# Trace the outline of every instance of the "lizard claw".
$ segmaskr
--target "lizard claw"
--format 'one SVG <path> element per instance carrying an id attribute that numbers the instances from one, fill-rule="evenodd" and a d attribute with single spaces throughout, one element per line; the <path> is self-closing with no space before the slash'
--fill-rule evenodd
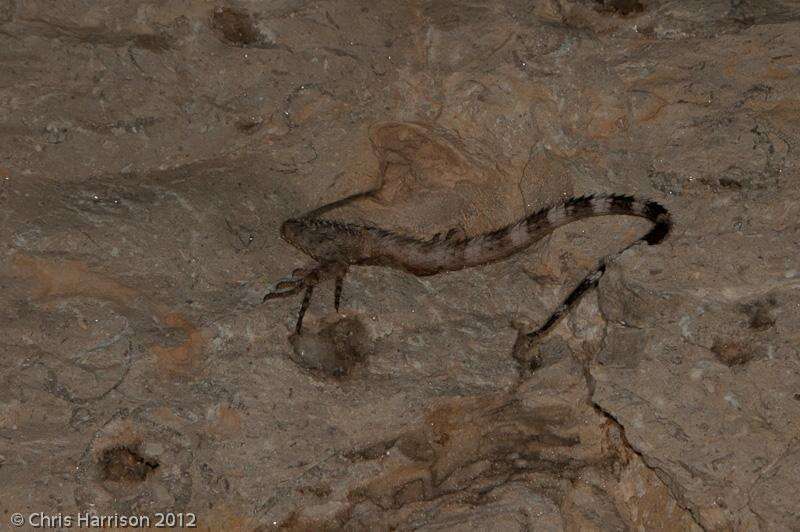
<path id="1" fill-rule="evenodd" d="M 293 279 L 280 279 L 275 285 L 274 290 L 281 291 L 290 290 L 297 287 L 301 284 L 301 280 Z"/>
<path id="2" fill-rule="evenodd" d="M 295 294 L 301 290 L 303 286 L 302 279 L 286 279 L 286 278 L 278 281 L 264 296 L 262 300 L 262 303 L 270 299 L 272 299 L 289 296 Z"/>
<path id="3" fill-rule="evenodd" d="M 317 269 L 311 268 L 298 268 L 293 270 L 290 276 L 278 280 L 272 288 L 267 293 L 262 300 L 262 303 L 270 299 L 278 298 L 293 295 L 313 284 L 317 283 L 316 275 Z"/>

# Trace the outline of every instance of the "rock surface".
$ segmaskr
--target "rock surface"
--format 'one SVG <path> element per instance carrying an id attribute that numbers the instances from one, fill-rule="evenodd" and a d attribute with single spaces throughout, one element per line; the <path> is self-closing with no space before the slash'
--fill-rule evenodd
<path id="1" fill-rule="evenodd" d="M 797 530 L 800 517 L 800 201 L 798 143 L 800 139 L 800 9 L 794 1 L 563 0 L 480 2 L 121 2 L 0 2 L 0 401 L 0 495 L 6 525 L 12 513 L 131 515 L 191 511 L 204 529 L 639 530 Z M 675 232 L 659 247 L 635 246 L 613 260 L 603 281 L 536 349 L 541 368 L 523 372 L 511 355 L 518 325 L 535 329 L 602 255 L 612 254 L 643 234 L 647 223 L 615 218 L 575 223 L 503 263 L 424 279 L 380 268 L 354 268 L 346 280 L 341 314 L 333 313 L 333 287 L 319 287 L 300 337 L 292 336 L 298 298 L 261 302 L 266 286 L 308 260 L 278 237 L 282 219 L 381 186 L 329 216 L 427 237 L 456 228 L 471 235 L 497 227 L 566 196 L 602 191 L 630 193 L 659 200 L 673 212 Z"/>

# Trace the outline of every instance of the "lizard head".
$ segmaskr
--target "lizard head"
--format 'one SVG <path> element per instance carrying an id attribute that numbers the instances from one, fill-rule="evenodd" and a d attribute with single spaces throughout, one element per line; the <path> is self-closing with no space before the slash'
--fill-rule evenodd
<path id="1" fill-rule="evenodd" d="M 290 219 L 284 222 L 281 227 L 281 235 L 283 239 L 304 253 L 317 260 L 323 262 L 329 261 L 337 257 L 342 251 L 342 234 L 347 234 L 346 225 L 335 222 L 319 219 Z"/>

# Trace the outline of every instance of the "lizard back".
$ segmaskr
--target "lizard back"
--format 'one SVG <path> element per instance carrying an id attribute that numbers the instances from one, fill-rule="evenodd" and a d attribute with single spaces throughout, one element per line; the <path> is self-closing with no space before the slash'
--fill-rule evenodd
<path id="1" fill-rule="evenodd" d="M 384 230 L 376 227 L 338 222 L 316 218 L 302 218 L 287 220 L 281 228 L 283 238 L 305 253 L 321 262 L 337 262 L 349 265 L 377 265 L 404 270 L 419 276 L 431 275 L 445 271 L 453 271 L 499 261 L 523 250 L 560 227 L 579 220 L 596 216 L 623 215 L 645 218 L 653 223 L 651 230 L 636 242 L 643 240 L 650 244 L 657 244 L 667 236 L 671 227 L 669 212 L 659 203 L 624 195 L 594 195 L 574 198 L 540 210 L 500 229 L 472 237 L 422 240 Z"/>

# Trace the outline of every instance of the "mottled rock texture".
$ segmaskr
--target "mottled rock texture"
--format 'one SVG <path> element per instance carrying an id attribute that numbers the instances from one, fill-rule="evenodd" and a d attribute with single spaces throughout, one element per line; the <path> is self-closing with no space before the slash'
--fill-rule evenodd
<path id="1" fill-rule="evenodd" d="M 797 2 L 608 0 L 189 2 L 3 0 L 0 7 L 0 490 L 4 525 L 13 512 L 136 514 L 160 511 L 193 512 L 204 529 L 639 530 L 797 530 L 800 523 L 800 145 L 800 9 Z M 539 368 L 529 372 L 510 356 L 519 326 L 534 330 L 602 255 L 612 254 L 643 234 L 647 222 L 616 218 L 575 223 L 503 263 L 427 278 L 367 266 L 350 271 L 339 316 L 333 312 L 333 286 L 320 286 L 307 316 L 304 337 L 292 337 L 298 298 L 260 303 L 267 285 L 308 261 L 279 238 L 280 222 L 291 216 L 380 185 L 380 190 L 328 215 L 426 237 L 457 227 L 472 235 L 500 226 L 566 196 L 617 191 L 656 199 L 673 211 L 675 231 L 661 246 L 637 246 L 612 260 L 603 281 L 534 351 Z"/>

